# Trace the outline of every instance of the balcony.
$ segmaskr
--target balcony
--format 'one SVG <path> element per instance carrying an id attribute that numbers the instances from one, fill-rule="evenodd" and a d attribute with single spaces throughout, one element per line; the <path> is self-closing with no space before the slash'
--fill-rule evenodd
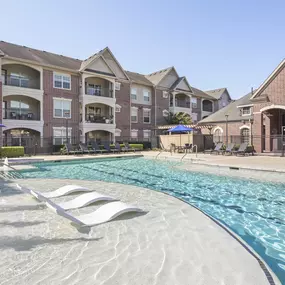
<path id="1" fill-rule="evenodd" d="M 2 76 L 2 81 L 4 85 L 12 86 L 17 87 L 35 89 L 40 89 L 40 80 L 38 79 L 34 79 L 26 77 L 15 76 L 9 75 L 11 76 L 6 75 L 8 76 Z"/>
<path id="2" fill-rule="evenodd" d="M 86 87 L 86 93 L 84 94 L 94 96 L 100 96 L 110 98 L 114 97 L 113 96 L 113 90 L 111 90 L 108 88 L 98 88 L 90 87 Z"/>
<path id="3" fill-rule="evenodd" d="M 26 109 L 10 108 L 5 108 L 7 109 L 3 109 L 3 119 L 14 120 L 25 120 L 40 121 L 40 117 L 39 113 L 35 113 L 34 110 L 30 109 Z"/>

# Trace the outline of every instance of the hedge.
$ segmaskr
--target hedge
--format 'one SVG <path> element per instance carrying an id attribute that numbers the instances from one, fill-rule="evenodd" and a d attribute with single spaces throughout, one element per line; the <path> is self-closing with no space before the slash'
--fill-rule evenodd
<path id="1" fill-rule="evenodd" d="M 20 146 L 17 146 L 13 147 L 1 147 L 0 149 L 0 153 L 1 157 L 8 157 L 8 158 L 24 156 L 24 147 Z"/>

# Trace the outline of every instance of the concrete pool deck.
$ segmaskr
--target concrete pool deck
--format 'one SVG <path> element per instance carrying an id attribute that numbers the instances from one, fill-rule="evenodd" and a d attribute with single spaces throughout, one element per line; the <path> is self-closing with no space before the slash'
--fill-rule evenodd
<path id="1" fill-rule="evenodd" d="M 63 218 L 57 215 L 29 196 L 16 191 L 14 182 L 1 182 L 0 218 L 1 226 L 0 284 L 113 284 L 132 284 L 183 285 L 188 284 L 203 285 L 207 284 L 254 285 L 270 284 L 258 262 L 241 244 L 218 225 L 198 210 L 175 198 L 162 193 L 138 187 L 107 182 L 57 179 L 26 179 L 16 181 L 22 185 L 37 190 L 49 191 L 67 184 L 79 184 L 119 199 L 148 211 L 145 215 L 130 214 L 119 217 L 115 221 L 79 231 Z M 98 204 L 78 210 L 73 210 L 72 214 L 89 213 L 98 208 Z M 71 196 L 52 200 L 58 202 L 69 200 Z M 273 273 L 275 284 L 281 284 Z"/>

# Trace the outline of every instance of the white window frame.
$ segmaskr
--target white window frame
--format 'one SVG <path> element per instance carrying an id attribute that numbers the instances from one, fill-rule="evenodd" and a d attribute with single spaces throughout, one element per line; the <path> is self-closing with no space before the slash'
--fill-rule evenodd
<path id="1" fill-rule="evenodd" d="M 59 98 L 55 98 L 54 96 L 53 101 L 53 118 L 64 118 L 71 119 L 71 113 L 72 105 L 72 101 L 71 99 Z M 55 113 L 55 101 L 61 101 L 61 103 L 65 101 L 70 102 L 70 104 L 69 117 L 64 116 L 63 111 L 63 105 L 62 108 L 62 116 L 56 116 Z"/>
<path id="2" fill-rule="evenodd" d="M 151 130 L 143 130 L 143 138 L 145 138 L 150 139 L 151 137 Z M 149 135 L 146 135 L 147 134 Z"/>
<path id="3" fill-rule="evenodd" d="M 53 88 L 58 89 L 71 90 L 71 75 L 67 74 L 57 73 L 58 72 L 53 72 Z M 55 86 L 55 81 L 59 81 L 60 80 L 55 80 L 55 76 L 60 76 L 61 78 L 61 87 L 59 87 Z M 63 85 L 65 81 L 65 83 L 68 82 L 69 84 L 69 88 L 64 88 Z M 69 78 L 69 80 L 64 79 L 64 77 Z"/>
<path id="4" fill-rule="evenodd" d="M 136 129 L 132 129 L 131 132 L 131 138 L 138 138 L 138 130 Z M 134 133 L 135 135 L 136 136 L 133 135 Z"/>
<path id="5" fill-rule="evenodd" d="M 168 117 L 169 115 L 169 111 L 165 109 L 162 111 L 163 117 Z"/>
<path id="6" fill-rule="evenodd" d="M 197 108 L 197 98 L 195 98 L 191 97 L 191 107 L 193 108 Z M 194 101 L 194 102 L 193 103 L 193 101 Z"/>
<path id="7" fill-rule="evenodd" d="M 115 90 L 120 90 L 121 84 L 120 82 L 115 82 Z"/>
<path id="8" fill-rule="evenodd" d="M 115 112 L 118 112 L 116 113 L 121 112 L 121 108 L 123 108 L 118 104 L 116 104 L 115 107 Z"/>
<path id="9" fill-rule="evenodd" d="M 243 107 L 242 106 L 241 111 L 242 116 L 250 116 L 252 113 L 252 107 Z M 248 113 L 244 114 L 244 108 L 249 108 L 249 113 L 247 114 Z"/>
<path id="10" fill-rule="evenodd" d="M 115 129 L 115 137 L 120 137 L 121 135 L 121 131 L 122 133 L 121 129 Z"/>
<path id="11" fill-rule="evenodd" d="M 130 94 L 131 98 L 131 101 L 137 101 L 138 100 L 137 89 L 137 88 L 132 87 L 131 90 L 131 96 Z M 132 95 L 135 95 L 136 97 L 136 99 L 132 98 Z"/>
<path id="12" fill-rule="evenodd" d="M 151 124 L 151 109 L 149 109 L 143 108 L 143 123 L 146 124 Z M 145 111 L 149 112 L 149 122 L 145 122 L 144 119 L 145 118 L 144 113 Z"/>
<path id="13" fill-rule="evenodd" d="M 63 145 L 65 143 L 66 135 L 66 127 L 53 127 L 53 145 Z M 70 126 L 68 129 L 68 140 L 70 141 L 72 133 L 72 129 Z M 56 136 L 54 135 L 55 131 L 59 131 L 61 132 L 61 136 Z M 59 144 L 55 144 L 55 140 L 57 139 L 61 139 L 61 143 Z"/>
<path id="14" fill-rule="evenodd" d="M 163 98 L 168 98 L 169 95 L 168 91 L 163 91 Z"/>
<path id="15" fill-rule="evenodd" d="M 137 123 L 138 121 L 138 108 L 136 107 L 131 107 L 131 123 Z M 134 121 L 133 122 L 132 117 L 134 117 L 132 113 L 133 113 L 134 110 L 136 113 L 136 121 Z"/>
<path id="16" fill-rule="evenodd" d="M 145 89 L 143 89 L 143 99 L 144 103 L 148 103 L 149 105 L 151 102 L 151 92 L 149 90 Z M 147 99 L 149 100 L 145 100 L 145 97 L 149 98 Z M 145 95 L 147 92 L 147 96 Z"/>

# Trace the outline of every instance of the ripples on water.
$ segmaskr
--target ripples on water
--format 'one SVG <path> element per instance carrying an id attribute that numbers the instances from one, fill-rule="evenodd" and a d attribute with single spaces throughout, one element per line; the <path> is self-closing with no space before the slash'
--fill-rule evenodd
<path id="1" fill-rule="evenodd" d="M 246 241 L 263 258 L 276 274 L 284 285 L 285 282 L 285 185 L 237 178 L 185 171 L 173 167 L 178 162 L 164 162 L 138 158 L 134 159 L 127 159 L 101 160 L 59 164 L 37 164 L 38 170 L 28 171 L 21 171 L 26 178 L 63 178 L 89 180 L 99 180 L 134 185 L 161 191 L 180 198 L 187 202 L 196 206 L 225 224 Z"/>

